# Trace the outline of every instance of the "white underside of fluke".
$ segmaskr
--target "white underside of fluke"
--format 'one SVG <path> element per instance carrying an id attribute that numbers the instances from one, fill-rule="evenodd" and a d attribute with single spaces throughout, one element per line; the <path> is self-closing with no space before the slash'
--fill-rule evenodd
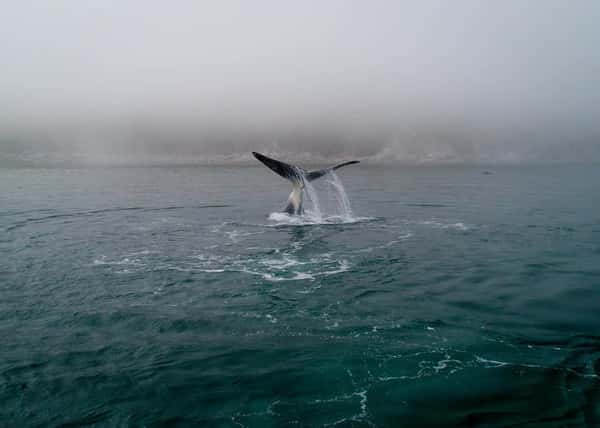
<path id="1" fill-rule="evenodd" d="M 294 183 L 293 189 L 288 198 L 287 205 L 283 211 L 291 215 L 298 215 L 302 214 L 303 208 L 302 210 L 303 196 L 303 189 L 301 183 Z"/>

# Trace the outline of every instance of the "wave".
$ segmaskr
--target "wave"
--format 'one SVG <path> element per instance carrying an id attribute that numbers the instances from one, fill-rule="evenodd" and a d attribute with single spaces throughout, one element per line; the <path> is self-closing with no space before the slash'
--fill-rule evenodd
<path id="1" fill-rule="evenodd" d="M 33 217 L 20 221 L 16 222 L 5 229 L 6 232 L 25 227 L 29 225 L 67 218 L 88 217 L 110 213 L 133 211 L 151 212 L 156 211 L 166 211 L 182 209 L 195 209 L 222 208 L 231 207 L 231 205 L 223 204 L 203 204 L 205 205 L 185 206 L 148 207 L 141 207 L 137 206 L 131 207 L 117 207 L 93 210 L 62 213 L 55 214 L 39 217 Z M 47 210 L 38 210 L 42 212 Z"/>
<path id="2" fill-rule="evenodd" d="M 462 222 L 449 223 L 432 220 L 425 220 L 423 221 L 417 221 L 416 224 L 427 226 L 430 226 L 434 228 L 441 229 L 452 229 L 460 231 L 467 231 L 471 229 L 470 226 Z"/>
<path id="3" fill-rule="evenodd" d="M 350 224 L 378 220 L 374 217 L 348 216 L 338 215 L 318 216 L 310 211 L 306 211 L 304 215 L 300 216 L 296 215 L 290 215 L 286 213 L 278 212 L 269 213 L 268 220 L 275 222 L 267 226 L 297 226 L 320 225 L 343 224 Z"/>
<path id="4" fill-rule="evenodd" d="M 92 267 L 101 267 L 114 269 L 114 273 L 123 274 L 153 271 L 173 271 L 197 273 L 216 274 L 240 273 L 260 277 L 265 280 L 271 282 L 308 280 L 313 281 L 320 277 L 335 275 L 349 270 L 353 265 L 347 257 L 340 255 L 335 255 L 330 252 L 323 252 L 307 257 L 295 254 L 303 249 L 301 244 L 292 246 L 286 250 L 267 251 L 263 249 L 250 255 L 241 253 L 232 255 L 205 253 L 181 258 L 175 262 L 169 259 L 166 254 L 157 253 L 145 250 L 136 252 L 131 252 L 125 255 L 113 258 L 103 255 L 94 259 Z"/>

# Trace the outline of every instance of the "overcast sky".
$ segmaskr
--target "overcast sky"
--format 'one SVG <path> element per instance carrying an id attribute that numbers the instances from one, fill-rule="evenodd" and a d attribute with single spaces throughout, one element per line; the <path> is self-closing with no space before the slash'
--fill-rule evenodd
<path id="1" fill-rule="evenodd" d="M 600 2 L 594 1 L 266 1 L 30 1 L 5 1 L 0 16 L 0 157 L 9 158 L 77 155 L 82 159 L 198 159 L 241 156 L 254 149 L 316 159 L 352 156 L 403 161 L 456 161 L 473 162 L 600 159 Z"/>

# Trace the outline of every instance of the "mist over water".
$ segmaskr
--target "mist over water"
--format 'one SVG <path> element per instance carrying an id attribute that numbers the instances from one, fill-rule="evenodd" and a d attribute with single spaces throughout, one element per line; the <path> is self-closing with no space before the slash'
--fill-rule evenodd
<path id="1" fill-rule="evenodd" d="M 60 0 L 44 1 L 4 2 L 0 15 L 0 424 L 13 427 L 72 426 L 372 426 L 549 426 L 600 426 L 600 262 L 600 167 L 600 143 L 600 2 L 546 0 L 516 1 L 307 1 L 123 2 Z M 306 180 L 303 216 L 281 213 L 292 186 L 252 157 L 254 151 L 290 163 Z M 309 182 L 322 168 L 350 160 L 336 171 Z"/>
<path id="2" fill-rule="evenodd" d="M 374 3 L 310 2 L 283 4 L 273 1 L 254 3 L 227 1 L 216 4 L 183 3 L 176 6 L 133 1 L 117 5 L 62 0 L 46 4 L 19 1 L 5 6 L 0 21 L 0 52 L 3 58 L 0 79 L 0 166 L 55 165 L 96 165 L 249 162 L 252 149 L 298 162 L 319 163 L 356 157 L 374 162 L 430 163 L 495 163 L 577 161 L 600 161 L 600 58 L 597 54 L 599 7 L 598 3 L 549 1 L 480 3 L 475 1 L 402 3 L 382 1 Z"/>

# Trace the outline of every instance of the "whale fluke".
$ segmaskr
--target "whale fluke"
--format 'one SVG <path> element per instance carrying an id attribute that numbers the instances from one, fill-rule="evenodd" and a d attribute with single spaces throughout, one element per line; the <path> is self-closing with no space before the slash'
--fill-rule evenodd
<path id="1" fill-rule="evenodd" d="M 330 172 L 345 166 L 360 163 L 356 160 L 341 163 L 321 170 L 308 171 L 301 167 L 285 163 L 268 157 L 262 154 L 255 152 L 251 152 L 257 159 L 270 169 L 282 177 L 292 181 L 293 189 L 289 196 L 284 212 L 293 215 L 301 215 L 303 212 L 302 204 L 303 200 L 303 190 L 306 182 L 310 182 L 322 177 Z"/>
<path id="2" fill-rule="evenodd" d="M 356 160 L 352 160 L 354 161 L 350 161 L 335 165 L 331 167 L 325 169 L 312 171 L 306 173 L 306 178 L 309 182 L 317 179 L 325 175 L 331 171 L 336 170 L 344 166 L 360 163 L 360 161 Z"/>
<path id="3" fill-rule="evenodd" d="M 256 152 L 252 152 L 256 159 L 257 159 L 270 169 L 282 177 L 294 182 L 298 181 L 302 181 L 302 178 L 306 172 L 300 168 L 277 160 L 273 159 L 261 154 Z"/>

